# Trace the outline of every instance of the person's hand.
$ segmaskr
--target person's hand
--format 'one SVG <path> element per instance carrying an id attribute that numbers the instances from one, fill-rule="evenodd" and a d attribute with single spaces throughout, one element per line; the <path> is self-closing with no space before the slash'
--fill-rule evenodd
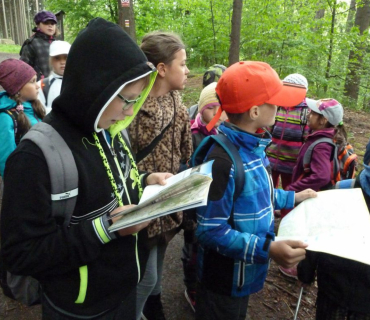
<path id="1" fill-rule="evenodd" d="M 301 241 L 291 240 L 285 240 L 283 241 L 273 241 L 271 242 L 269 255 L 277 264 L 285 268 L 291 268 L 297 264 L 297 263 L 305 258 L 306 253 L 305 249 L 308 245 Z"/>
<path id="2" fill-rule="evenodd" d="M 131 235 L 138 232 L 148 226 L 150 222 L 150 220 L 145 222 L 144 222 L 125 228 L 121 229 L 117 231 L 120 236 L 124 236 Z M 136 206 L 137 205 L 125 205 L 127 206 L 122 206 L 117 208 L 109 214 L 112 215 L 122 211 L 127 210 Z M 117 221 L 120 217 L 119 215 L 118 217 L 111 218 L 113 222 Z"/>
<path id="3" fill-rule="evenodd" d="M 317 197 L 317 192 L 311 189 L 306 189 L 302 191 L 301 192 L 295 193 L 295 204 L 297 204 L 305 200 L 310 198 L 314 198 Z"/>
<path id="4" fill-rule="evenodd" d="M 169 178 L 174 175 L 170 173 L 153 173 L 147 176 L 146 181 L 147 185 L 152 185 L 157 184 L 164 185 L 168 182 L 165 180 Z"/>

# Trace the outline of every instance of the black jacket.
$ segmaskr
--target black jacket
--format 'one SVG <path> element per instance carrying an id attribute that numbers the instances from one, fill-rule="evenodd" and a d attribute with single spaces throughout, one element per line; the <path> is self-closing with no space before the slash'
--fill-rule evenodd
<path id="1" fill-rule="evenodd" d="M 64 77 L 61 95 L 54 102 L 52 112 L 44 119 L 60 133 L 72 151 L 79 172 L 79 194 L 69 227 L 64 227 L 51 216 L 50 183 L 48 169 L 41 151 L 29 141 L 23 141 L 7 161 L 4 178 L 5 188 L 1 221 L 2 256 L 7 267 L 13 273 L 33 276 L 39 280 L 46 295 L 54 306 L 66 313 L 82 316 L 92 316 L 117 307 L 126 296 L 133 291 L 143 272 L 143 264 L 146 260 L 146 251 L 139 247 L 135 236 L 120 237 L 107 231 L 109 223 L 105 217 L 119 205 L 107 173 L 112 174 L 124 204 L 138 203 L 139 198 L 138 183 L 132 179 L 132 161 L 116 135 L 131 119 L 126 118 L 111 131 L 112 145 L 108 145 L 105 132 L 95 128 L 101 111 L 114 94 L 120 91 L 125 83 L 152 73 L 153 69 L 147 62 L 145 55 L 120 27 L 97 17 L 76 38 L 70 52 Z M 108 163 L 103 160 L 93 135 L 95 131 Z M 114 153 L 123 172 L 122 180 L 114 157 Z M 87 288 L 80 287 L 82 280 L 87 278 Z M 75 302 L 81 292 L 83 296 L 79 304 Z M 142 94 L 142 103 L 147 94 Z"/>
<path id="2" fill-rule="evenodd" d="M 37 73 L 37 80 L 40 80 L 41 76 L 48 77 L 50 73 L 49 53 L 50 45 L 55 39 L 53 36 L 49 36 L 39 31 L 35 30 L 35 34 L 24 42 L 20 51 L 20 59 L 28 64 L 34 68 Z"/>

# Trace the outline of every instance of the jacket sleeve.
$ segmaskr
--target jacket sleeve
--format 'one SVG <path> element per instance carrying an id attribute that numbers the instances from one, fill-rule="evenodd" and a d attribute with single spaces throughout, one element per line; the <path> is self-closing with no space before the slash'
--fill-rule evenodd
<path id="1" fill-rule="evenodd" d="M 26 43 L 28 44 L 24 44 L 21 50 L 20 60 L 21 60 L 33 67 L 36 65 L 36 58 L 35 53 L 32 47 L 31 43 Z"/>
<path id="2" fill-rule="evenodd" d="M 5 265 L 11 273 L 23 275 L 31 275 L 37 278 L 63 273 L 87 264 L 95 260 L 100 254 L 104 247 L 111 244 L 108 240 L 113 239 L 114 234 L 104 238 L 104 232 L 106 225 L 106 221 L 102 221 L 103 216 L 94 220 L 85 220 L 77 224 L 71 224 L 68 228 L 58 224 L 56 220 L 51 214 L 51 190 L 49 174 L 46 162 L 39 148 L 35 147 L 22 152 L 18 150 L 9 157 L 4 178 L 5 183 L 1 219 L 1 253 Z"/>
<path id="3" fill-rule="evenodd" d="M 311 251 L 307 250 L 306 253 L 306 258 L 299 263 L 297 269 L 298 275 L 298 279 L 302 282 L 306 284 L 310 284 L 315 280 L 315 276 L 317 267 L 318 253 L 316 252 Z"/>
<path id="4" fill-rule="evenodd" d="M 222 159 L 216 158 L 212 168 L 213 181 L 209 193 L 209 200 L 207 206 L 197 208 L 198 221 L 198 225 L 196 233 L 198 240 L 203 246 L 214 250 L 223 255 L 252 264 L 253 263 L 268 263 L 268 253 L 269 246 L 264 246 L 266 239 L 250 233 L 240 232 L 232 228 L 228 223 L 233 205 L 233 195 L 235 183 L 231 174 L 230 176 L 231 163 Z"/>
<path id="5" fill-rule="evenodd" d="M 4 174 L 5 164 L 7 159 L 11 153 L 15 150 L 16 146 L 15 139 L 14 124 L 11 116 L 3 112 L 0 112 L 0 175 L 4 178 Z"/>
<path id="6" fill-rule="evenodd" d="M 274 189 L 274 208 L 277 210 L 284 209 L 290 209 L 294 207 L 295 199 L 295 192 L 282 190 L 283 189 Z"/>
<path id="7" fill-rule="evenodd" d="M 331 180 L 331 164 L 332 146 L 326 143 L 319 143 L 314 149 L 312 153 L 311 161 L 310 166 L 311 172 L 300 180 L 294 181 L 288 188 L 289 190 L 294 191 L 301 191 L 310 188 L 316 191 L 318 191 L 329 184 Z"/>

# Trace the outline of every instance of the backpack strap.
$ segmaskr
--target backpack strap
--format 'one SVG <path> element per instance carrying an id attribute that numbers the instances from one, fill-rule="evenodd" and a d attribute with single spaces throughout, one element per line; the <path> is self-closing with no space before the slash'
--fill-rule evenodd
<path id="1" fill-rule="evenodd" d="M 1 110 L 0 111 L 1 112 L 7 113 L 12 119 L 14 128 L 14 132 L 15 142 L 17 146 L 20 142 L 21 138 L 21 134 L 18 129 L 18 112 L 15 108 L 11 108 L 13 109 Z"/>
<path id="2" fill-rule="evenodd" d="M 234 201 L 239 197 L 243 189 L 245 181 L 244 168 L 242 160 L 237 148 L 224 134 L 221 133 L 217 135 L 212 135 L 204 138 L 198 147 L 194 152 L 191 158 L 191 166 L 195 166 L 205 161 L 209 152 L 214 144 L 215 142 L 224 149 L 230 158 L 234 166 L 234 170 L 235 190 L 233 198 Z"/>
<path id="3" fill-rule="evenodd" d="M 317 144 L 323 143 L 327 143 L 333 146 L 333 149 L 331 157 L 331 161 L 333 161 L 333 170 L 331 179 L 333 182 L 336 178 L 337 174 L 339 171 L 339 164 L 337 160 L 337 154 L 338 150 L 337 146 L 333 141 L 332 139 L 328 138 L 320 138 L 311 144 L 306 151 L 304 155 L 303 161 L 304 173 L 310 173 L 311 171 L 310 165 L 311 163 L 312 153 Z"/>
<path id="4" fill-rule="evenodd" d="M 64 140 L 54 128 L 48 124 L 43 122 L 39 122 L 31 128 L 22 140 L 29 140 L 36 144 L 42 151 L 48 166 L 51 184 L 52 215 L 55 217 L 59 217 L 64 219 L 63 225 L 68 226 L 77 201 L 78 189 L 78 173 L 76 164 L 74 158 L 70 149 Z"/>
<path id="5" fill-rule="evenodd" d="M 207 156 L 212 149 L 215 144 L 216 143 L 223 148 L 230 158 L 234 166 L 234 173 L 235 189 L 233 197 L 233 205 L 228 222 L 234 229 L 234 206 L 235 202 L 240 195 L 244 187 L 245 182 L 245 178 L 243 162 L 237 148 L 222 132 L 218 134 L 209 136 L 203 139 L 199 146 L 194 152 L 190 160 L 191 162 L 191 166 L 195 166 L 204 162 L 207 158 Z"/>
<path id="6" fill-rule="evenodd" d="M 138 163 L 150 154 L 160 141 L 161 141 L 164 134 L 170 127 L 172 123 L 172 120 L 164 129 L 159 135 L 154 138 L 150 144 L 138 152 L 137 151 L 136 158 L 136 163 Z"/>
<path id="7" fill-rule="evenodd" d="M 56 78 L 54 76 L 51 80 L 50 77 L 46 77 L 48 78 L 41 79 L 41 86 L 45 99 L 45 106 L 49 105 L 48 104 L 48 96 L 50 89 L 51 85 L 52 85 Z"/>

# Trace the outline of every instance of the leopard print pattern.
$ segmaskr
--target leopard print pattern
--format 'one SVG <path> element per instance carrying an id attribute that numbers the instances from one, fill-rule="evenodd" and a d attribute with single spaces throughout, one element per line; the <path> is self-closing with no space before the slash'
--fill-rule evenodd
<path id="1" fill-rule="evenodd" d="M 192 142 L 189 117 L 186 107 L 182 103 L 181 97 L 178 91 L 172 91 L 163 96 L 157 98 L 149 97 L 148 98 L 131 124 L 128 129 L 131 141 L 132 148 L 135 153 L 147 146 L 164 130 L 171 121 L 172 123 L 163 135 L 162 139 L 156 146 L 151 153 L 138 164 L 139 170 L 150 172 L 170 172 L 174 174 L 178 172 L 181 161 L 186 162 L 190 157 L 192 153 Z M 178 227 L 182 221 L 182 211 L 153 220 L 148 227 L 148 236 L 153 237 Z"/>

